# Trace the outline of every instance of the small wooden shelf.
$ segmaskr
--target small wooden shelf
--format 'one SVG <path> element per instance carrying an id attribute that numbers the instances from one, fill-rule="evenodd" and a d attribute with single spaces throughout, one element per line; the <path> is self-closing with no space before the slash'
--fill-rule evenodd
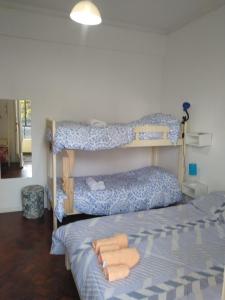
<path id="1" fill-rule="evenodd" d="M 197 147 L 211 146 L 212 144 L 212 135 L 211 133 L 201 132 L 188 132 L 190 133 L 186 133 L 185 143 L 188 145 L 192 146 Z"/>
<path id="2" fill-rule="evenodd" d="M 206 184 L 196 181 L 192 181 L 194 182 L 183 182 L 182 187 L 182 192 L 186 195 L 187 195 L 192 198 L 195 198 L 199 196 L 206 195 L 208 192 L 208 188 Z"/>

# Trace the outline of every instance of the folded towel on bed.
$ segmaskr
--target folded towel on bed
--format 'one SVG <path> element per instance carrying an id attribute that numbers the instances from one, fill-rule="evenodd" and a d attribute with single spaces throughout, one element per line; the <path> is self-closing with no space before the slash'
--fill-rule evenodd
<path id="1" fill-rule="evenodd" d="M 89 122 L 90 125 L 96 127 L 106 127 L 107 125 L 107 123 L 103 121 L 95 119 L 91 119 Z"/>
<path id="2" fill-rule="evenodd" d="M 116 234 L 116 235 L 106 238 L 92 241 L 92 245 L 94 250 L 98 257 L 98 262 L 102 265 L 104 274 L 107 280 L 111 282 L 117 280 L 126 278 L 130 272 L 130 268 L 134 267 L 138 263 L 140 259 L 140 254 L 136 248 L 128 248 L 128 236 L 125 234 Z"/>
<path id="3" fill-rule="evenodd" d="M 88 177 L 86 180 L 86 182 L 89 187 L 92 191 L 103 190 L 105 189 L 105 185 L 103 181 L 97 181 L 93 178 L 92 177 Z"/>
<path id="4" fill-rule="evenodd" d="M 99 247 L 99 252 L 100 254 L 106 252 L 112 251 L 119 250 L 121 249 L 120 245 L 119 245 L 115 243 L 113 244 L 103 245 Z"/>
<path id="5" fill-rule="evenodd" d="M 126 265 L 122 265 L 122 264 L 120 265 L 116 265 L 106 266 L 103 270 L 103 272 L 107 280 L 111 282 L 112 281 L 113 281 L 126 278 L 129 275 L 130 271 L 129 267 Z"/>
<path id="6" fill-rule="evenodd" d="M 126 249 L 122 249 L 114 251 L 104 252 L 100 254 L 99 253 L 98 259 L 99 261 L 104 267 L 112 265 L 119 265 L 121 264 L 126 265 L 130 268 L 134 267 L 139 261 L 140 259 L 140 255 L 137 249 L 135 248 L 124 248 Z"/>
<path id="7" fill-rule="evenodd" d="M 120 248 L 120 249 L 129 247 L 128 246 L 128 236 L 125 234 L 117 234 L 113 236 L 108 238 L 103 239 L 95 240 L 92 242 L 92 246 L 97 255 L 98 254 L 99 254 L 100 247 L 102 246 L 115 244 L 119 246 Z"/>

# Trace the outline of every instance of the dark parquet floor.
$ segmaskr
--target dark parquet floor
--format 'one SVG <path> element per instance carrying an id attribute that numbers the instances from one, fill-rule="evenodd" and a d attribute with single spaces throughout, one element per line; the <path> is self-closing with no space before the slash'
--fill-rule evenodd
<path id="1" fill-rule="evenodd" d="M 28 220 L 22 217 L 22 212 L 0 214 L 0 299 L 9 300 L 56 300 L 60 299 L 64 300 L 79 299 L 71 272 L 65 270 L 64 256 L 54 256 L 49 254 L 51 242 L 52 224 L 51 212 L 46 210 L 43 218 L 32 220 Z"/>

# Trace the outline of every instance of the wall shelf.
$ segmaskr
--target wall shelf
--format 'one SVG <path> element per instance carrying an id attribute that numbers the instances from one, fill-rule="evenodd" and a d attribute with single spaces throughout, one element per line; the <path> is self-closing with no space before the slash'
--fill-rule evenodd
<path id="1" fill-rule="evenodd" d="M 186 195 L 187 195 L 192 198 L 197 198 L 195 197 L 206 195 L 208 192 L 208 188 L 206 184 L 196 181 L 192 181 L 194 182 L 183 182 L 182 187 L 182 192 Z"/>
<path id="2" fill-rule="evenodd" d="M 193 147 L 198 147 L 211 146 L 212 144 L 212 135 L 211 133 L 201 132 L 188 132 L 190 133 L 186 133 L 185 141 L 186 145 L 195 146 Z"/>

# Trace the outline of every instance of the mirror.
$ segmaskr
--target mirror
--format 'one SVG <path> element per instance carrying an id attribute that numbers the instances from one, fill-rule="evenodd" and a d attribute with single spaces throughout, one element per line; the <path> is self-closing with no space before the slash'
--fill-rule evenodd
<path id="1" fill-rule="evenodd" d="M 27 100 L 8 100 L 0 99 L 0 179 L 11 178 L 17 178 L 32 177 L 32 148 L 31 125 L 31 101 L 26 99 Z"/>

